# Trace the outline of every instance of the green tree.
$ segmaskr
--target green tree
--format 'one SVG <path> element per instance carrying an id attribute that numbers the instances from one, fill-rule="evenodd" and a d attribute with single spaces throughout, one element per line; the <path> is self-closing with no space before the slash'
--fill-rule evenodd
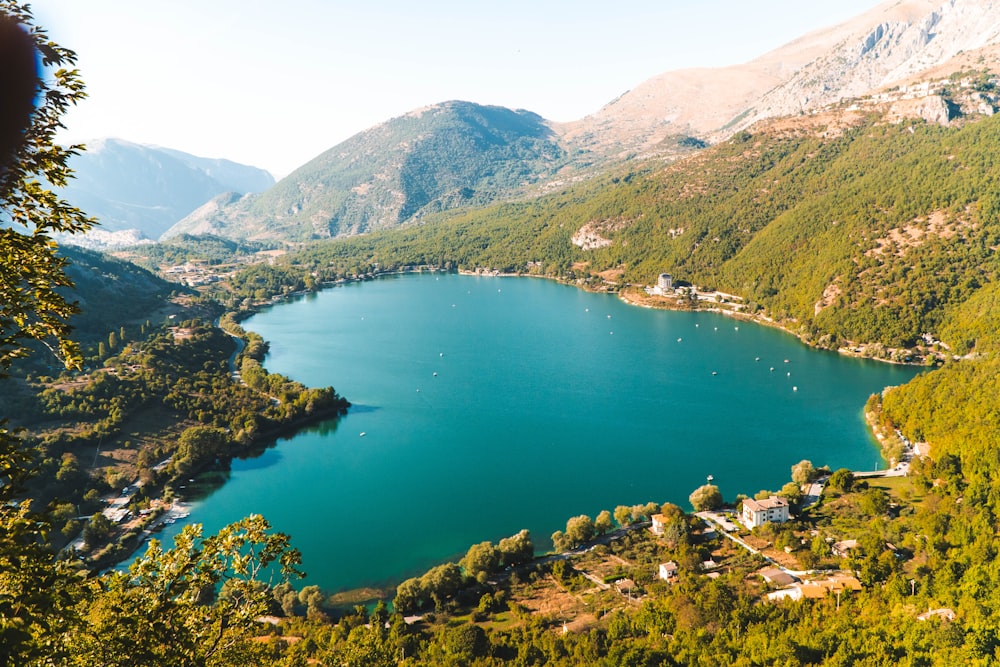
<path id="1" fill-rule="evenodd" d="M 473 624 L 466 624 L 455 627 L 449 627 L 444 630 L 444 645 L 449 656 L 457 660 L 463 665 L 475 659 L 487 655 L 490 644 L 485 632 L 480 626 Z"/>
<path id="2" fill-rule="evenodd" d="M 111 522 L 104 514 L 97 512 L 86 525 L 83 531 L 83 538 L 85 543 L 89 548 L 99 544 L 108 538 L 113 528 Z"/>
<path id="3" fill-rule="evenodd" d="M 71 283 L 65 272 L 66 261 L 58 255 L 51 234 L 84 231 L 94 222 L 41 184 L 64 186 L 71 175 L 67 161 L 81 149 L 80 145 L 61 148 L 53 142 L 65 112 L 86 96 L 75 65 L 76 54 L 50 40 L 45 30 L 36 25 L 28 5 L 0 0 L 0 46 L 3 50 L 3 119 L 0 125 L 0 207 L 6 223 L 0 226 L 0 380 L 6 377 L 12 361 L 31 354 L 30 340 L 42 343 L 66 366 L 80 365 L 79 348 L 69 338 L 68 318 L 77 310 L 63 295 Z M 75 619 L 72 603 L 78 587 L 63 565 L 44 549 L 49 519 L 33 511 L 29 502 L 23 502 L 24 484 L 32 473 L 32 455 L 0 417 L 0 614 L 0 664 L 25 665 L 59 658 L 60 652 L 52 640 Z M 44 80 L 37 75 L 38 61 L 49 73 Z"/>
<path id="4" fill-rule="evenodd" d="M 698 488 L 690 494 L 689 501 L 696 511 L 714 510 L 722 506 L 723 500 L 720 490 L 716 485 L 710 484 L 705 484 Z"/>
<path id="5" fill-rule="evenodd" d="M 102 665 L 109 667 L 143 664 L 198 665 L 236 664 L 260 653 L 252 640 L 258 626 L 256 619 L 268 611 L 271 597 L 265 585 L 273 575 L 285 579 L 302 574 L 296 569 L 302 560 L 298 551 L 290 547 L 288 536 L 270 532 L 270 526 L 261 516 L 250 516 L 222 529 L 215 535 L 203 538 L 200 524 L 186 526 L 178 536 L 172 549 L 164 551 L 157 540 L 152 540 L 146 552 L 130 566 L 127 572 L 112 571 L 89 584 L 91 600 L 85 603 L 84 620 L 68 636 L 69 665 Z M 224 586 L 227 594 L 210 603 L 214 591 Z"/>
<path id="6" fill-rule="evenodd" d="M 661 507 L 659 512 L 662 516 L 664 521 L 664 538 L 675 545 L 686 544 L 689 538 L 689 528 L 687 515 L 678 505 L 671 503 L 664 503 Z"/>
<path id="7" fill-rule="evenodd" d="M 602 510 L 597 516 L 594 522 L 594 526 L 595 530 L 598 535 L 603 535 L 609 532 L 613 529 L 613 525 L 611 513 L 607 510 Z"/>
<path id="8" fill-rule="evenodd" d="M 490 541 L 485 541 L 470 547 L 467 553 L 458 563 L 468 576 L 475 579 L 480 583 L 485 583 L 489 575 L 497 570 L 500 562 L 500 551 Z"/>
<path id="9" fill-rule="evenodd" d="M 579 515 L 568 520 L 566 526 L 565 537 L 569 546 L 574 547 L 590 541 L 595 536 L 595 525 L 593 519 L 586 515 Z"/>
<path id="10" fill-rule="evenodd" d="M 888 494 L 882 488 L 870 488 L 861 495 L 860 502 L 860 506 L 863 512 L 872 516 L 882 516 L 888 511 L 890 503 Z"/>
<path id="11" fill-rule="evenodd" d="M 632 516 L 631 507 L 620 505 L 615 508 L 613 515 L 616 522 L 623 527 L 629 525 L 632 521 Z"/>
<path id="12" fill-rule="evenodd" d="M 531 560 L 534 556 L 534 548 L 530 534 L 527 529 L 523 529 L 515 535 L 501 539 L 497 546 L 500 556 L 502 565 L 506 566 L 519 564 Z"/>
<path id="13" fill-rule="evenodd" d="M 841 468 L 832 473 L 828 481 L 828 485 L 831 489 L 842 492 L 847 492 L 851 491 L 854 485 L 854 475 L 849 469 Z"/>
<path id="14" fill-rule="evenodd" d="M 817 472 L 811 461 L 807 460 L 803 460 L 791 467 L 791 480 L 799 485 L 803 485 L 813 481 L 815 479 Z"/>
<path id="15" fill-rule="evenodd" d="M 777 495 L 785 498 L 792 504 L 797 504 L 801 501 L 803 496 L 800 484 L 796 482 L 793 481 L 785 483 Z"/>
<path id="16" fill-rule="evenodd" d="M 397 586 L 396 593 L 393 603 L 394 608 L 401 613 L 408 613 L 419 610 L 424 604 L 428 597 L 429 597 L 420 577 L 413 577 L 402 582 Z"/>

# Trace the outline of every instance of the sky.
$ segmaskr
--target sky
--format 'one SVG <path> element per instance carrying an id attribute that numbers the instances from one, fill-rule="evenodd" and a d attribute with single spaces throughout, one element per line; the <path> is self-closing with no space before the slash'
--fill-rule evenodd
<path id="1" fill-rule="evenodd" d="M 89 98 L 67 115 L 60 141 L 68 143 L 110 137 L 177 149 L 204 157 L 223 158 L 264 168 L 279 178 L 354 134 L 422 106 L 455 99 L 531 110 L 552 121 L 580 119 L 652 76 L 677 68 L 725 66 L 749 61 L 808 32 L 847 20 L 878 4 L 875 0 L 630 0 L 615 5 L 607 0 L 506 0 L 501 3 L 478 3 L 474 0 L 167 0 L 35 0 L 31 4 L 36 20 L 57 43 L 75 51 Z"/>

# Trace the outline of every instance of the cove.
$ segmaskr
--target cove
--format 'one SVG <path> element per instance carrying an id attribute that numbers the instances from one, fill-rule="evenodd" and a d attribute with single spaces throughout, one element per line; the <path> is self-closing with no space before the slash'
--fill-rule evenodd
<path id="1" fill-rule="evenodd" d="M 594 294 L 546 280 L 419 274 L 342 285 L 270 307 L 242 324 L 271 342 L 265 366 L 311 386 L 332 386 L 355 405 L 345 418 L 299 432 L 254 460 L 234 461 L 229 482 L 194 505 L 189 519 L 211 532 L 250 513 L 262 513 L 303 552 L 307 581 L 330 592 L 365 586 L 391 585 L 463 553 L 473 543 L 496 540 L 528 527 L 539 551 L 549 546 L 548 536 L 570 517 L 637 503 L 671 501 L 688 508 L 687 495 L 711 474 L 727 499 L 788 482 L 792 465 L 805 458 L 818 465 L 866 470 L 883 465 L 863 421 L 862 408 L 869 394 L 909 380 L 919 371 L 810 349 L 783 332 L 710 313 L 657 311 L 628 306 L 612 295 Z"/>

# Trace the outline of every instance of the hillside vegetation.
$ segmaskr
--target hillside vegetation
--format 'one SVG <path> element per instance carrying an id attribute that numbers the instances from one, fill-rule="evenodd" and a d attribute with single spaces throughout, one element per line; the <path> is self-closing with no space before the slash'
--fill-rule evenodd
<path id="1" fill-rule="evenodd" d="M 605 270 L 621 270 L 622 282 L 649 284 L 664 270 L 681 280 L 744 296 L 751 312 L 762 312 L 810 339 L 826 335 L 821 344 L 835 348 L 847 341 L 878 343 L 888 347 L 914 346 L 923 333 L 947 332 L 957 346 L 962 335 L 954 328 L 943 329 L 950 313 L 996 278 L 995 248 L 1000 240 L 998 175 L 993 168 L 993 149 L 1000 137 L 1000 119 L 992 118 L 951 129 L 915 122 L 891 126 L 860 118 L 855 126 L 829 137 L 813 126 L 775 133 L 744 134 L 697 156 L 665 166 L 653 163 L 600 178 L 543 198 L 443 216 L 418 227 L 315 246 L 274 267 L 293 274 L 317 271 L 326 279 L 409 265 L 453 266 L 462 269 L 489 268 L 507 272 L 536 272 L 584 281 Z M 570 240 L 583 227 L 605 240 L 607 246 L 584 251 Z"/>
<path id="2" fill-rule="evenodd" d="M 208 232 L 232 238 L 310 240 L 390 228 L 432 212 L 461 206 L 484 205 L 552 175 L 567 161 L 565 153 L 542 118 L 532 113 L 455 101 L 432 106 L 389 121 L 357 135 L 319 155 L 260 196 L 248 198 L 205 217 L 191 217 L 171 229 L 167 234 Z"/>

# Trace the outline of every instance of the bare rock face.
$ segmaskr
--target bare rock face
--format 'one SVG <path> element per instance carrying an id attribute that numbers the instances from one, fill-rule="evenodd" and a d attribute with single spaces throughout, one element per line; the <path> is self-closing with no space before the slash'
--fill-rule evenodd
<path id="1" fill-rule="evenodd" d="M 937 95 L 931 95 L 923 98 L 908 100 L 901 100 L 893 103 L 890 107 L 888 114 L 889 120 L 901 120 L 907 118 L 919 117 L 929 123 L 947 126 L 952 118 L 952 112 L 947 100 Z"/>
<path id="2" fill-rule="evenodd" d="M 682 70 L 663 74 L 646 81 L 581 121 L 556 125 L 556 130 L 565 141 L 611 155 L 654 153 L 666 137 L 687 135 L 718 142 L 762 120 L 813 112 L 848 99 L 862 97 L 943 66 L 966 54 L 1000 43 L 1000 0 L 890 0 L 844 24 L 811 33 L 748 63 L 726 68 Z M 919 103 L 902 105 L 898 108 L 918 106 L 915 114 L 935 122 L 947 122 L 949 112 L 940 99 L 923 99 Z M 997 66 L 1000 62 L 994 49 L 986 66 Z M 985 99 L 979 106 L 993 110 L 992 101 Z M 984 67 L 973 60 L 970 67 Z"/>
<path id="3" fill-rule="evenodd" d="M 1000 42 L 1000 2 L 986 2 L 971 0 L 950 0 L 942 5 L 925 0 L 896 1 L 882 5 L 852 22 L 858 28 L 829 51 L 803 67 L 785 82 L 763 96 L 750 113 L 736 125 L 739 129 L 761 119 L 813 110 L 850 98 L 863 96 L 881 88 L 944 64 L 962 53 Z M 942 110 L 940 100 L 926 99 L 919 114 L 933 122 L 947 122 L 947 110 Z"/>

